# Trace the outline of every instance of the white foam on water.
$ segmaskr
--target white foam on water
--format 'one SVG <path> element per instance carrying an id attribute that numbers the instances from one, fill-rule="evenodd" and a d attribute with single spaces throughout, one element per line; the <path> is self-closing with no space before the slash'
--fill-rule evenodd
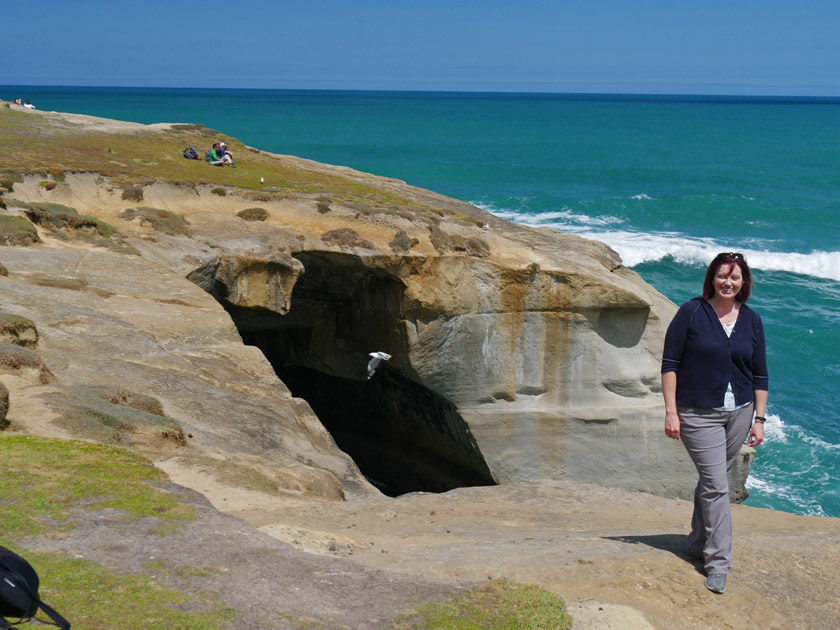
<path id="1" fill-rule="evenodd" d="M 533 214 L 507 209 L 496 208 L 491 205 L 473 202 L 474 205 L 501 218 L 518 223 L 535 227 L 553 226 L 559 229 L 574 226 L 578 228 L 585 226 L 589 227 L 611 225 L 622 223 L 623 219 L 611 216 L 599 217 L 576 213 L 566 206 L 559 210 Z"/>
<path id="2" fill-rule="evenodd" d="M 785 425 L 779 416 L 771 414 L 766 415 L 765 430 L 765 440 L 768 442 L 788 443 L 788 439 L 785 433 Z"/>
<path id="3" fill-rule="evenodd" d="M 815 516 L 827 516 L 827 514 L 821 505 L 808 501 L 803 499 L 792 486 L 774 481 L 775 482 L 769 482 L 751 473 L 744 486 L 752 493 L 775 497 L 775 498 L 793 505 L 796 509 L 796 513 Z"/>
<path id="4" fill-rule="evenodd" d="M 625 265 L 631 267 L 647 262 L 653 262 L 669 258 L 683 264 L 705 267 L 720 251 L 739 251 L 744 255 L 752 268 L 767 271 L 777 271 L 832 280 L 840 282 L 840 251 L 813 251 L 809 253 L 783 252 L 744 248 L 712 239 L 690 237 L 674 232 L 659 232 L 643 233 L 626 230 L 592 229 L 619 225 L 625 223 L 624 219 L 612 216 L 592 217 L 575 212 L 564 206 L 561 210 L 534 214 L 479 205 L 485 210 L 508 220 L 536 227 L 551 226 L 559 230 L 606 243 L 620 255 Z"/>

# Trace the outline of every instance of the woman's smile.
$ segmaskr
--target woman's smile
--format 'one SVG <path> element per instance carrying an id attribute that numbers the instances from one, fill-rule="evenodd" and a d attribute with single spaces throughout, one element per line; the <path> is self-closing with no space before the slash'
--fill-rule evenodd
<path id="1" fill-rule="evenodd" d="M 714 279 L 714 284 L 716 292 L 721 298 L 733 298 L 737 296 L 743 285 L 743 280 L 739 266 L 733 263 L 720 265 L 716 273 Z"/>

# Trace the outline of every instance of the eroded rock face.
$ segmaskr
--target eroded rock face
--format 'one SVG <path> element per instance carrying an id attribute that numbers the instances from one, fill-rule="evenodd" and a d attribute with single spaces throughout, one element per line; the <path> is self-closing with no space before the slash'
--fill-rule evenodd
<path id="1" fill-rule="evenodd" d="M 275 254 L 258 257 L 222 255 L 214 259 L 190 273 L 186 277 L 220 301 L 239 308 L 262 308 L 282 315 L 288 313 L 292 290 L 299 275 L 303 270 L 303 265 L 286 254 Z"/>
<path id="2" fill-rule="evenodd" d="M 544 478 L 579 480 L 673 496 L 690 496 L 695 472 L 681 446 L 663 438 L 659 362 L 665 327 L 676 307 L 620 263 L 618 256 L 605 245 L 546 229 L 535 230 L 502 221 L 471 206 L 388 180 L 381 184 L 390 191 L 443 208 L 441 227 L 455 243 L 479 239 L 488 246 L 481 257 L 458 251 L 438 252 L 425 224 L 412 225 L 405 217 L 383 215 L 369 218 L 335 204 L 326 216 L 284 200 L 264 202 L 270 216 L 263 222 L 244 222 L 235 214 L 254 202 L 250 199 L 180 191 L 159 183 L 145 187 L 150 204 L 188 219 L 190 235 L 168 235 L 120 218 L 127 202 L 103 189 L 94 176 L 69 174 L 60 202 L 116 224 L 142 257 L 194 281 L 222 303 L 247 343 L 259 346 L 278 374 L 296 383 L 293 393 L 307 398 L 344 449 L 384 465 L 380 470 L 415 469 L 417 473 L 395 492 Z M 327 245 L 321 236 L 350 224 L 365 246 Z M 368 383 L 365 368 L 371 351 L 383 351 L 393 356 Z M 445 221 L 447 211 L 485 217 L 488 228 Z M 38 201 L 45 193 L 29 180 L 15 187 L 15 194 L 25 201 Z M 412 245 L 403 253 L 395 253 L 389 244 L 400 229 Z M 406 474 L 383 480 L 378 471 L 372 480 L 384 486 L 404 484 Z M 300 429 L 293 423 L 280 430 L 290 438 Z M 429 488 L 413 486 L 425 478 L 433 481 Z M 220 439 L 230 429 L 218 426 Z M 337 476 L 349 480 L 346 469 Z"/>

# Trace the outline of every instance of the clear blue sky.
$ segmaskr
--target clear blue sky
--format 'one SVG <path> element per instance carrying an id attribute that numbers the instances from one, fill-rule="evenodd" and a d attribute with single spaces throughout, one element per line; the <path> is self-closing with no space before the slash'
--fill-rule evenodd
<path id="1" fill-rule="evenodd" d="M 113 0 L 2 0 L 2 48 L 0 85 L 61 85 L 353 89 L 812 95 L 840 95 L 840 0 L 411 0 L 179 0 L 138 2 Z"/>

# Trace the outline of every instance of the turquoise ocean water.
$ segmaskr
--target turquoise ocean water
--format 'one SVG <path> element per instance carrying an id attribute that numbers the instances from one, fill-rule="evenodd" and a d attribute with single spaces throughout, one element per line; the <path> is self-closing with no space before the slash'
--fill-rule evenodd
<path id="1" fill-rule="evenodd" d="M 193 122 L 224 131 L 253 146 L 398 178 L 475 204 L 504 218 L 532 225 L 546 225 L 609 243 L 627 264 L 678 304 L 699 293 L 706 264 L 718 251 L 741 251 L 755 270 L 756 287 L 750 303 L 765 319 L 771 379 L 767 440 L 757 451 L 747 504 L 799 513 L 840 517 L 840 161 L 840 99 L 674 97 L 559 95 L 16 87 L 0 87 L 0 99 L 28 98 L 41 109 L 67 111 L 141 122 Z"/>

